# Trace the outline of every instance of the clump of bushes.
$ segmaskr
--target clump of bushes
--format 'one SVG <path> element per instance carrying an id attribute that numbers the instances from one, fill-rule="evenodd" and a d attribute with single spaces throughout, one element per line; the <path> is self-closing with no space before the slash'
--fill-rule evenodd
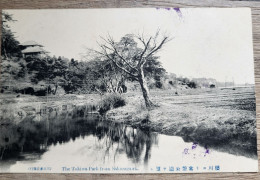
<path id="1" fill-rule="evenodd" d="M 112 110 L 110 109 L 121 107 L 127 104 L 126 103 L 126 102 L 124 98 L 119 94 L 113 93 L 114 94 L 109 94 L 104 96 L 104 97 L 101 101 L 99 107 L 100 107 L 98 111 L 101 115 L 105 115 L 107 111 Z"/>

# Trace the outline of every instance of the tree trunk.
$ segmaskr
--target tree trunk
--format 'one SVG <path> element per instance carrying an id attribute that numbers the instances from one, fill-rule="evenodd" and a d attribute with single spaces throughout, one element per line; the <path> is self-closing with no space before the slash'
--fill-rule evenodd
<path id="1" fill-rule="evenodd" d="M 5 52 L 3 52 L 6 59 L 8 59 L 7 52 L 6 54 L 6 49 L 4 47 L 3 50 Z"/>
<path id="2" fill-rule="evenodd" d="M 53 92 L 53 95 L 56 95 L 57 90 L 58 86 L 58 84 L 55 84 L 55 88 Z"/>
<path id="3" fill-rule="evenodd" d="M 143 95 L 143 99 L 144 97 L 146 107 L 149 109 L 153 106 L 153 104 L 150 99 L 149 96 L 149 89 L 148 89 L 146 81 L 144 76 L 143 69 L 141 69 L 140 72 L 138 79 L 138 80 L 140 84 Z"/>

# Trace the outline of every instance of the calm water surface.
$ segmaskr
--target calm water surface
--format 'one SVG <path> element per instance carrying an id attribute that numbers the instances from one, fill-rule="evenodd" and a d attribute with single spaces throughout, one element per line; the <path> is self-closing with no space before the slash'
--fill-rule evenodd
<path id="1" fill-rule="evenodd" d="M 257 160 L 243 156 L 238 156 L 208 148 L 203 147 L 196 143 L 192 142 L 184 142 L 181 137 L 164 135 L 153 132 L 148 129 L 133 128 L 124 124 L 101 120 L 98 115 L 79 111 L 64 111 L 60 113 L 54 111 L 49 114 L 36 114 L 25 117 L 23 121 L 17 125 L 2 125 L 0 134 L 2 141 L 0 142 L 1 148 L 0 172 L 42 172 L 99 173 L 139 173 L 143 172 L 158 173 L 158 167 L 160 167 L 160 172 L 170 173 L 169 168 L 174 166 L 174 171 L 179 167 L 183 173 L 183 166 L 188 166 L 188 173 L 191 165 L 194 171 L 212 171 L 211 167 L 219 166 L 221 171 L 257 171 Z M 34 167 L 45 168 L 45 170 L 33 170 Z"/>

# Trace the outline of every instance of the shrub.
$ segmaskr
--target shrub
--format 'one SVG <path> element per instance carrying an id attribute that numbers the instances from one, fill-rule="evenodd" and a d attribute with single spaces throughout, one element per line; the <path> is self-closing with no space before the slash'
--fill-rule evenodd
<path id="1" fill-rule="evenodd" d="M 162 89 L 163 87 L 163 83 L 159 81 L 156 81 L 155 86 L 158 88 Z"/>
<path id="2" fill-rule="evenodd" d="M 121 107 L 125 105 L 126 103 L 125 99 L 120 95 L 115 93 L 111 94 L 109 94 L 104 97 L 100 103 L 99 113 L 102 115 L 103 115 L 108 111 L 111 109 Z"/>
<path id="3" fill-rule="evenodd" d="M 198 85 L 197 84 L 195 81 L 190 81 L 187 85 L 191 88 L 197 88 Z"/>

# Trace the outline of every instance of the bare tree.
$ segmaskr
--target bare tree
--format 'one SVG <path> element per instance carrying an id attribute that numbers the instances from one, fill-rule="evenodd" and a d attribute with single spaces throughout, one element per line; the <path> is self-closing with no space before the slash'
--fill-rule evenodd
<path id="1" fill-rule="evenodd" d="M 101 37 L 103 41 L 102 43 L 99 43 L 100 50 L 95 52 L 102 56 L 99 58 L 104 58 L 113 62 L 116 67 L 125 73 L 129 75 L 133 79 L 138 81 L 141 87 L 146 106 L 149 109 L 154 106 L 149 97 L 149 90 L 145 79 L 144 70 L 144 65 L 147 61 L 147 59 L 157 53 L 163 46 L 166 43 L 171 39 L 167 36 L 160 37 L 160 33 L 158 30 L 154 36 L 150 36 L 145 38 L 144 35 L 137 35 L 129 34 L 122 37 L 120 41 L 116 42 L 109 34 L 107 38 Z"/>
<path id="2" fill-rule="evenodd" d="M 108 60 L 100 63 L 96 63 L 97 66 L 96 71 L 95 69 L 91 71 L 95 71 L 95 75 L 96 74 L 98 74 L 99 80 L 101 83 L 101 84 L 105 86 L 106 92 L 112 93 L 110 92 L 117 93 L 122 93 L 122 87 L 124 84 L 125 79 L 126 77 L 125 73 L 120 71 L 114 64 L 114 63 Z M 97 90 L 97 87 L 96 88 Z"/>

